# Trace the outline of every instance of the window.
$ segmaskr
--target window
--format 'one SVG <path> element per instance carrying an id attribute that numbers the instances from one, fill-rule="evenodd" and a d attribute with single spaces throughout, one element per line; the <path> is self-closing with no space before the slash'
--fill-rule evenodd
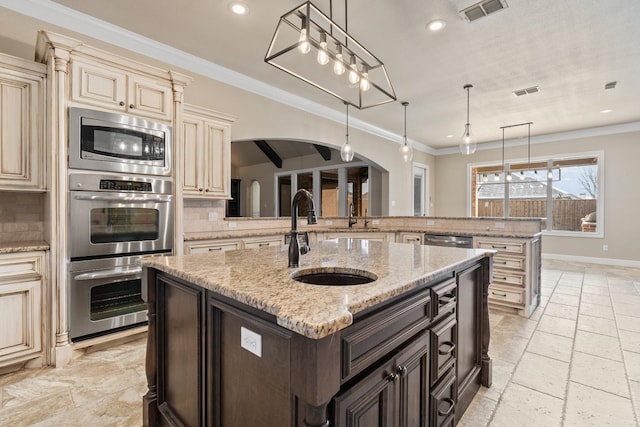
<path id="1" fill-rule="evenodd" d="M 428 166 L 414 163 L 413 170 L 413 216 L 423 216 L 428 215 L 428 201 L 429 197 L 428 186 Z"/>
<path id="2" fill-rule="evenodd" d="M 566 234 L 583 233 L 595 236 L 602 236 L 602 223 L 601 206 L 603 198 L 601 188 L 601 153 L 586 155 L 579 155 L 544 161 L 516 162 L 503 166 L 499 164 L 476 166 L 471 166 L 471 217 L 538 217 L 546 219 L 546 230 Z"/>

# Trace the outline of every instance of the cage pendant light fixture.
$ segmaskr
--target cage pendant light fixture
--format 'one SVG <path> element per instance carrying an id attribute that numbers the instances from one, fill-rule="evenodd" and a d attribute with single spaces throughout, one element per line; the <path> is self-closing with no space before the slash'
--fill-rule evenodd
<path id="1" fill-rule="evenodd" d="M 349 144 L 349 103 L 345 102 L 346 108 L 346 135 L 345 144 L 341 148 L 340 153 L 341 159 L 345 162 L 352 162 L 355 153 L 352 148 Z"/>
<path id="2" fill-rule="evenodd" d="M 404 131 L 403 144 L 400 148 L 400 152 L 404 162 L 410 162 L 413 157 L 413 151 L 412 147 L 408 143 L 407 139 L 406 122 L 406 115 L 407 107 L 409 103 L 405 101 L 402 104 L 404 108 Z"/>
<path id="3" fill-rule="evenodd" d="M 309 1 L 304 3 L 281 16 L 270 44 L 264 60 L 275 67 L 302 80 L 311 85 L 359 109 L 363 109 L 393 101 L 397 99 L 384 65 L 381 61 L 347 32 L 347 0 L 344 0 L 344 29 L 332 20 L 332 1 L 330 0 L 330 16 L 325 14 Z M 331 62 L 333 66 L 325 66 Z"/>
<path id="4" fill-rule="evenodd" d="M 469 116 L 469 89 L 473 87 L 471 84 L 467 84 L 463 87 L 467 92 L 467 120 L 465 125 L 465 129 L 461 140 L 459 148 L 461 153 L 465 155 L 470 155 L 475 153 L 477 146 L 477 144 L 472 137 L 471 132 L 471 126 Z"/>

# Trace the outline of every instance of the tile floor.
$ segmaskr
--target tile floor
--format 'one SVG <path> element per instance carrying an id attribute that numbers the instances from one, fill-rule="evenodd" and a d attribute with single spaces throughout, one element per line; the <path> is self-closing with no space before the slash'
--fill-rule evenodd
<path id="1" fill-rule="evenodd" d="M 493 361 L 493 386 L 481 389 L 458 425 L 465 427 L 561 426 L 566 427 L 607 426 L 640 426 L 640 269 L 622 268 L 544 260 L 542 275 L 542 305 L 530 319 L 491 311 L 491 354 Z M 58 369 L 29 369 L 0 377 L 0 426 L 141 426 L 141 396 L 146 392 L 144 376 L 144 339 L 105 350 L 93 351 L 76 359 L 66 367 Z"/>

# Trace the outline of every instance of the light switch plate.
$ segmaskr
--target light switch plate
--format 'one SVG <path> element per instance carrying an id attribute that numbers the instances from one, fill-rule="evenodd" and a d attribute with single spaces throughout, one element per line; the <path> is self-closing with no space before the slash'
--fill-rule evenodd
<path id="1" fill-rule="evenodd" d="M 261 335 L 241 326 L 241 347 L 259 357 L 262 357 L 262 350 Z"/>
<path id="2" fill-rule="evenodd" d="M 228 224 L 228 228 L 236 228 L 237 226 L 236 222 L 229 222 Z"/>
<path id="3" fill-rule="evenodd" d="M 433 220 L 427 220 L 427 226 L 431 226 L 435 225 L 435 221 Z"/>
<path id="4" fill-rule="evenodd" d="M 504 229 L 505 227 L 505 223 L 503 222 L 496 222 L 494 225 L 496 229 Z"/>
<path id="5" fill-rule="evenodd" d="M 372 225 L 379 225 L 379 220 L 375 219 L 373 220 L 372 221 Z"/>

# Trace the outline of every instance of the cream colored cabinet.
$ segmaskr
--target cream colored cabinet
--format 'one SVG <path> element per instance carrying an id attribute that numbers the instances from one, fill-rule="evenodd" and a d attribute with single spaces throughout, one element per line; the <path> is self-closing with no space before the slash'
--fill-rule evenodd
<path id="1" fill-rule="evenodd" d="M 46 189 L 45 172 L 44 139 L 43 135 L 44 123 L 44 93 L 45 65 L 6 55 L 0 53 L 0 190 L 42 190 Z"/>
<path id="2" fill-rule="evenodd" d="M 489 288 L 489 304 L 515 312 L 525 317 L 529 318 L 539 304 L 540 279 L 537 265 L 540 258 L 540 250 L 539 239 L 516 239 L 485 237 L 476 237 L 473 244 L 476 248 L 497 250 L 493 260 L 493 278 Z"/>
<path id="3" fill-rule="evenodd" d="M 127 70 L 92 61 L 74 60 L 71 63 L 72 74 L 71 93 L 71 100 L 78 103 L 100 107 L 118 112 L 126 112 L 133 115 L 146 117 L 171 122 L 173 109 L 173 94 L 171 81 L 156 79 Z"/>
<path id="4" fill-rule="evenodd" d="M 218 239 L 216 240 L 208 240 L 190 241 L 185 243 L 185 254 L 207 253 L 212 252 L 222 252 L 232 250 L 241 249 L 242 245 L 241 240 L 235 239 Z"/>
<path id="5" fill-rule="evenodd" d="M 423 243 L 423 233 L 404 232 L 400 232 L 398 242 L 402 243 L 421 244 Z"/>
<path id="6" fill-rule="evenodd" d="M 182 161 L 181 171 L 183 196 L 187 198 L 201 198 L 230 199 L 231 171 L 230 152 L 231 124 L 233 119 L 229 117 L 213 111 L 185 104 L 183 114 L 181 155 Z"/>
<path id="7" fill-rule="evenodd" d="M 45 256 L 44 252 L 0 254 L 0 367 L 24 362 L 42 356 L 42 299 L 44 294 L 43 273 Z"/>

